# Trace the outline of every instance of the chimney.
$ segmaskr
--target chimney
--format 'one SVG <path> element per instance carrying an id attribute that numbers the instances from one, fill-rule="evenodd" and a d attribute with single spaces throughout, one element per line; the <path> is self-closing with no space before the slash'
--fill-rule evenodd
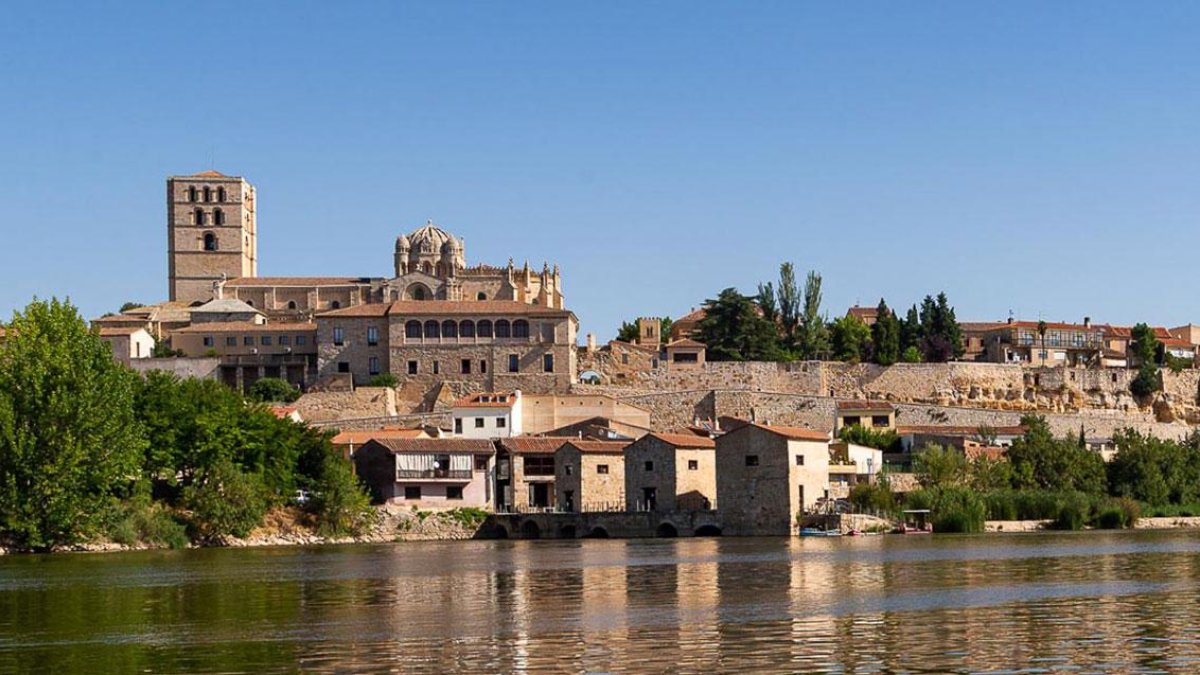
<path id="1" fill-rule="evenodd" d="M 586 337 L 587 353 L 592 354 L 596 351 L 596 341 L 595 337 L 593 333 L 588 333 Z"/>
<path id="2" fill-rule="evenodd" d="M 1091 325 L 1091 318 L 1085 316 L 1084 319 L 1083 324 L 1085 328 L 1089 328 Z"/>
<path id="3" fill-rule="evenodd" d="M 1011 316 L 1009 316 L 1006 323 L 1011 325 L 1014 321 L 1013 317 Z"/>

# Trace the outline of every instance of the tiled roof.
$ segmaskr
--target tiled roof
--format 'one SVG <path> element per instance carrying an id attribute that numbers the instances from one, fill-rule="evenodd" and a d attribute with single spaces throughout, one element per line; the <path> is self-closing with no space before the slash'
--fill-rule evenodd
<path id="1" fill-rule="evenodd" d="M 671 342 L 666 345 L 666 349 L 679 348 L 704 348 L 706 347 L 705 343 L 688 338 L 682 338 Z"/>
<path id="2" fill-rule="evenodd" d="M 544 306 L 512 301 L 491 300 L 487 301 L 410 301 L 394 301 L 390 307 L 389 314 L 404 316 L 435 315 L 500 315 L 511 314 L 520 315 L 565 316 L 569 314 L 567 310 L 548 308 Z"/>
<path id="3" fill-rule="evenodd" d="M 831 438 L 829 433 L 806 428 L 777 426 L 754 424 L 753 426 L 775 433 L 793 440 L 818 441 L 827 441 Z"/>
<path id="4" fill-rule="evenodd" d="M 144 328 L 140 326 L 132 326 L 128 327 L 101 327 L 97 333 L 102 337 L 113 337 L 128 336 L 140 330 L 144 330 Z"/>
<path id="5" fill-rule="evenodd" d="M 1080 324 L 1053 322 L 1045 322 L 1045 328 L 1052 330 L 1098 331 L 1102 331 L 1102 326 L 1098 324 L 1094 324 L 1087 326 Z M 1037 330 L 1039 326 L 1039 322 L 1031 321 L 1013 321 L 1015 322 L 1002 324 L 1005 326 L 1010 326 L 1014 328 L 1023 328 Z"/>
<path id="6" fill-rule="evenodd" d="M 991 460 L 998 460 L 1003 458 L 1007 452 L 1007 448 L 1001 447 L 981 446 L 965 447 L 964 453 L 967 460 L 974 460 L 982 457 Z"/>
<path id="7" fill-rule="evenodd" d="M 850 400 L 848 401 L 837 401 L 837 411 L 855 410 L 888 411 L 894 411 L 894 406 L 886 401 L 864 400 Z"/>
<path id="8" fill-rule="evenodd" d="M 416 439 L 428 436 L 423 429 L 385 429 L 383 430 L 358 430 L 344 431 L 334 436 L 331 442 L 336 445 L 361 445 L 370 440 L 401 439 Z"/>
<path id="9" fill-rule="evenodd" d="M 197 323 L 173 331 L 174 334 L 215 333 L 244 332 L 315 332 L 316 324 L 311 322 L 273 323 L 256 324 L 251 322 L 210 322 L 208 323 Z"/>
<path id="10" fill-rule="evenodd" d="M 336 317 L 353 318 L 378 318 L 387 316 L 389 307 L 388 303 L 368 303 L 339 309 L 326 311 L 319 314 L 320 318 Z"/>
<path id="11" fill-rule="evenodd" d="M 193 314 L 202 313 L 248 313 L 261 314 L 262 312 L 245 302 L 234 298 L 224 298 L 220 299 L 215 299 L 191 310 Z"/>
<path id="12" fill-rule="evenodd" d="M 298 408 L 294 406 L 271 406 L 270 410 L 277 418 L 282 419 L 286 418 L 298 411 Z"/>
<path id="13" fill-rule="evenodd" d="M 453 403 L 453 408 L 470 407 L 481 407 L 485 408 L 504 407 L 511 407 L 517 402 L 517 395 L 510 393 L 477 393 L 459 399 Z"/>
<path id="14" fill-rule="evenodd" d="M 706 310 L 702 308 L 700 309 L 696 309 L 674 321 L 673 323 L 677 323 L 698 322 L 702 320 L 706 317 Z"/>
<path id="15" fill-rule="evenodd" d="M 561 438 L 522 437 L 502 439 L 498 442 L 503 448 L 512 454 L 552 454 L 568 440 Z"/>
<path id="16" fill-rule="evenodd" d="M 847 316 L 853 316 L 861 319 L 878 317 L 878 307 L 863 307 L 855 305 L 847 310 Z"/>
<path id="17" fill-rule="evenodd" d="M 978 436 L 980 428 L 975 426 L 927 425 L 899 426 L 896 432 L 901 435 L 915 434 L 953 436 Z M 1026 431 L 1025 427 L 1017 425 L 994 427 L 990 429 L 998 435 L 1011 435 L 1016 436 L 1023 435 Z"/>
<path id="18" fill-rule="evenodd" d="M 494 449 L 490 441 L 483 439 L 445 438 L 375 438 L 368 442 L 377 444 L 393 452 L 435 452 L 458 453 L 491 453 Z"/>
<path id="19" fill-rule="evenodd" d="M 984 332 L 1006 327 L 1008 324 L 1003 321 L 995 321 L 993 322 L 963 322 L 959 323 L 961 331 L 965 333 Z"/>
<path id="20" fill-rule="evenodd" d="M 299 286 L 303 287 L 316 286 L 367 286 L 372 283 L 373 279 L 362 277 L 238 277 L 225 282 L 227 287 L 259 287 L 282 286 Z"/>
<path id="21" fill-rule="evenodd" d="M 623 454 L 626 448 L 630 445 L 631 441 L 610 441 L 588 440 L 575 439 L 567 441 L 564 445 L 570 445 L 576 448 L 581 452 L 585 453 L 602 454 Z"/>
<path id="22" fill-rule="evenodd" d="M 206 170 L 192 175 L 195 177 L 215 177 L 222 178 L 229 177 L 215 170 Z"/>
<path id="23" fill-rule="evenodd" d="M 648 435 L 676 447 L 702 449 L 706 449 L 715 448 L 715 441 L 711 438 L 689 433 L 660 433 L 656 432 Z"/>

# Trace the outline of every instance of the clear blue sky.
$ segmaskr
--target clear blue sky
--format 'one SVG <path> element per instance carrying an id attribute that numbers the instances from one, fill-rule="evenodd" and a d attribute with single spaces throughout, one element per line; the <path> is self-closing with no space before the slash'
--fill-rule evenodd
<path id="1" fill-rule="evenodd" d="M 259 189 L 261 275 L 389 275 L 393 238 L 431 219 L 466 239 L 469 262 L 504 263 L 508 257 L 561 263 L 568 301 L 587 331 L 609 338 L 623 317 L 682 314 L 728 285 L 751 291 L 785 260 L 824 274 L 826 311 L 838 315 L 854 301 L 906 306 L 944 288 L 962 320 L 1022 318 L 1176 324 L 1200 320 L 1194 262 L 1200 246 L 1200 3 L 1049 3 L 480 3 L 97 3 L 85 8 L 36 2 L 6 6 L 0 24 L 0 178 L 5 244 L 0 250 L 0 311 L 6 315 L 36 296 L 69 296 L 91 317 L 129 301 L 166 298 L 164 177 L 212 168 L 248 177 Z"/>

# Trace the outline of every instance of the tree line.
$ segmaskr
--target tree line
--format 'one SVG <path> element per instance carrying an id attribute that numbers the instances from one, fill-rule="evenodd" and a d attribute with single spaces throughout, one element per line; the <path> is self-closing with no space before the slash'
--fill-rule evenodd
<path id="1" fill-rule="evenodd" d="M 212 380 L 183 379 L 159 371 L 143 377 L 114 361 L 109 347 L 89 328 L 72 305 L 56 300 L 34 302 L 14 315 L 0 350 L 0 539 L 11 548 L 43 551 L 99 538 L 175 546 L 248 534 L 271 508 L 296 503 L 327 534 L 350 533 L 365 527 L 371 515 L 367 498 L 348 464 L 330 442 L 330 434 L 277 417 L 267 408 Z"/>
<path id="2" fill-rule="evenodd" d="M 822 277 L 814 271 L 808 272 L 802 287 L 798 284 L 793 264 L 786 262 L 781 265 L 778 280 L 760 283 L 755 296 L 745 295 L 734 288 L 727 288 L 704 303 L 705 317 L 698 324 L 695 337 L 707 345 L 707 359 L 717 361 L 761 361 L 836 360 L 854 363 L 867 362 L 889 365 L 899 362 L 943 362 L 963 355 L 961 328 L 945 293 L 927 296 L 918 304 L 912 305 L 901 319 L 882 298 L 876 308 L 876 321 L 871 325 L 851 314 L 830 320 L 822 311 Z"/>

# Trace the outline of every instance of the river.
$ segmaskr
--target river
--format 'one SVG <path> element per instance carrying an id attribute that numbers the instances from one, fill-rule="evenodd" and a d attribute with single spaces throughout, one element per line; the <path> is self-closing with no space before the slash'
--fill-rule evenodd
<path id="1" fill-rule="evenodd" d="M 889 536 L 831 539 L 786 538 L 442 542 L 257 549 L 223 549 L 0 557 L 0 672 L 373 672 L 646 671 L 863 672 L 1200 672 L 1200 533 L 1136 532 L 959 536 Z"/>

